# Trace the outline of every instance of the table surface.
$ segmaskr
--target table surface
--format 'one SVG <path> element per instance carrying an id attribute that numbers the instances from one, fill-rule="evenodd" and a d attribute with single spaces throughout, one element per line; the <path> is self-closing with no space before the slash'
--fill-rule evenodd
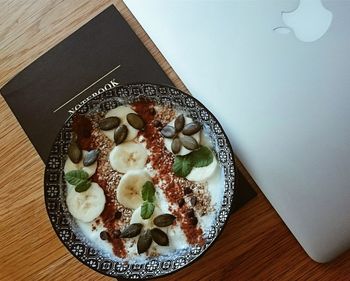
<path id="1" fill-rule="evenodd" d="M 43 185 L 44 164 L 39 157 L 2 97 L 0 96 L 0 254 L 0 280 L 78 280 L 83 278 L 87 280 L 105 280 L 110 279 L 90 269 L 79 262 L 70 254 L 55 235 L 47 216 L 44 202 Z M 350 252 L 346 253 L 331 263 L 327 264 L 317 264 L 308 257 L 252 180 L 249 178 L 259 195 L 230 217 L 228 223 L 219 239 L 199 261 L 175 274 L 158 280 L 334 280 L 350 280 Z M 94 0 L 73 1 L 53 0 L 27 1 L 13 0 L 1 0 L 0 5 L 0 87 L 37 58 L 77 29 L 111 4 L 116 6 L 178 88 L 187 91 L 184 85 L 129 11 L 122 1 Z M 243 167 L 237 163 L 244 176 L 249 177 Z"/>

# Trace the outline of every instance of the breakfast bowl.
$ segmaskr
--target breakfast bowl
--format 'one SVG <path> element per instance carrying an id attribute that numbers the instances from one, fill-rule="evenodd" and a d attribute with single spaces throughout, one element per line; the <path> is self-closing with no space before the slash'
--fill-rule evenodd
<path id="1" fill-rule="evenodd" d="M 56 234 L 72 255 L 88 267 L 108 276 L 129 279 L 143 279 L 159 277 L 175 272 L 197 260 L 217 239 L 229 216 L 234 195 L 235 167 L 233 152 L 227 136 L 216 118 L 198 100 L 173 87 L 146 83 L 122 85 L 89 99 L 63 125 L 53 145 L 46 165 L 44 186 L 45 200 L 48 215 Z"/>

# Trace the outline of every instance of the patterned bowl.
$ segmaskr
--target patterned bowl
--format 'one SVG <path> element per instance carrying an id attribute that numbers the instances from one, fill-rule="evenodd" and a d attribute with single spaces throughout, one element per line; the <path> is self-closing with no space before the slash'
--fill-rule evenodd
<path id="1" fill-rule="evenodd" d="M 157 104 L 166 105 L 182 109 L 193 119 L 202 123 L 209 131 L 209 136 L 213 144 L 213 148 L 223 173 L 224 194 L 222 199 L 222 203 L 216 213 L 215 220 L 210 229 L 204 233 L 205 242 L 203 246 L 194 245 L 182 250 L 175 255 L 167 256 L 149 257 L 145 262 L 135 263 L 113 257 L 94 246 L 80 231 L 68 210 L 65 202 L 66 188 L 63 169 L 71 136 L 72 116 L 66 121 L 59 133 L 52 147 L 45 171 L 44 188 L 46 208 L 53 227 L 58 237 L 70 252 L 80 261 L 92 269 L 108 276 L 129 279 L 143 279 L 159 277 L 172 273 L 188 265 L 199 258 L 217 238 L 223 228 L 230 213 L 234 193 L 235 167 L 232 148 L 226 135 L 218 121 L 204 105 L 194 98 L 173 87 L 153 84 L 140 83 L 142 84 L 129 84 L 120 86 L 94 97 L 90 97 L 88 102 L 78 109 L 75 114 L 85 114 L 89 112 L 104 112 L 119 105 L 121 100 L 131 103 L 145 98 L 153 101 Z"/>

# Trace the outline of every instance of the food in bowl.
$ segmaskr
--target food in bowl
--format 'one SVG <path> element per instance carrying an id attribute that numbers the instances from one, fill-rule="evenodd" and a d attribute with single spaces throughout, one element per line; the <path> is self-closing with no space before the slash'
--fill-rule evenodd
<path id="1" fill-rule="evenodd" d="M 104 113 L 89 113 L 85 115 L 75 115 L 73 119 L 71 144 L 68 149 L 64 170 L 66 185 L 65 202 L 67 207 L 83 234 L 100 249 L 108 252 L 116 258 L 127 259 L 138 257 L 142 258 L 163 255 L 170 255 L 191 245 L 203 245 L 205 241 L 205 234 L 214 223 L 223 198 L 224 188 L 222 172 L 206 127 L 190 117 L 182 110 L 168 106 L 156 104 L 149 100 L 143 100 L 128 104 L 121 105 Z"/>

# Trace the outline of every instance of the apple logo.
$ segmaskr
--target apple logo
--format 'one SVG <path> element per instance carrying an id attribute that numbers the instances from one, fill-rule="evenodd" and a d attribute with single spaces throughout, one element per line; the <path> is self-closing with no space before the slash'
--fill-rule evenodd
<path id="1" fill-rule="evenodd" d="M 311 42 L 315 41 L 319 39 L 326 33 L 330 26 L 333 18 L 332 12 L 326 9 L 322 4 L 321 0 L 300 0 L 299 7 L 295 10 L 291 12 L 282 12 L 282 18 L 287 27 L 281 27 L 273 29 L 279 33 L 285 34 L 289 33 L 288 29 L 294 31 L 295 36 L 300 40 L 304 42 Z"/>

